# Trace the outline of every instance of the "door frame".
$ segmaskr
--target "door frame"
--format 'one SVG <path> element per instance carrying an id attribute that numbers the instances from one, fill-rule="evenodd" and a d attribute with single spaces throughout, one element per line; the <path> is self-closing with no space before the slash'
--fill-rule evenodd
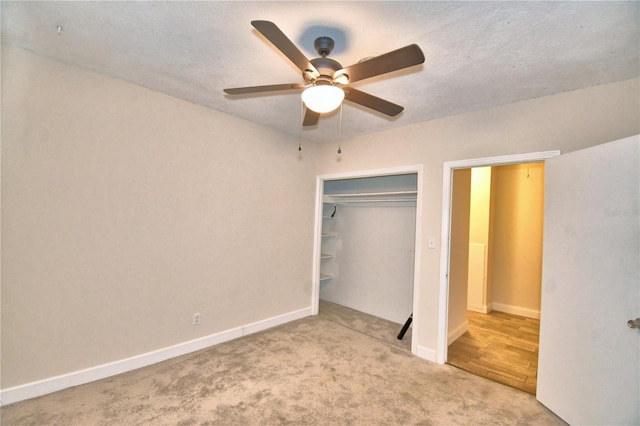
<path id="1" fill-rule="evenodd" d="M 538 152 L 471 159 L 445 162 L 443 166 L 442 214 L 441 247 L 440 264 L 439 297 L 436 362 L 443 365 L 447 361 L 449 293 L 450 242 L 452 201 L 452 189 L 453 171 L 457 169 L 464 169 L 478 167 L 507 165 L 536 162 L 542 162 L 549 158 L 555 157 L 561 154 L 560 150 Z"/>
<path id="2" fill-rule="evenodd" d="M 311 311 L 312 315 L 317 315 L 319 310 L 320 270 L 321 265 L 322 221 L 324 190 L 325 181 L 360 178 L 392 176 L 394 175 L 417 174 L 417 184 L 415 230 L 413 285 L 413 312 L 411 352 L 417 355 L 418 347 L 418 333 L 420 314 L 419 310 L 420 266 L 422 239 L 421 231 L 422 215 L 422 203 L 423 193 L 422 189 L 423 165 L 410 165 L 405 166 L 359 171 L 354 171 L 320 175 L 316 176 L 316 200 L 314 234 L 313 262 L 312 273 Z"/>

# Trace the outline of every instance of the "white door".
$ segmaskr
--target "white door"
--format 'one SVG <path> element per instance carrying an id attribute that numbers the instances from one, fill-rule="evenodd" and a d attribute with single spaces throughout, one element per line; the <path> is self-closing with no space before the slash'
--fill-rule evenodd
<path id="1" fill-rule="evenodd" d="M 541 315 L 537 399 L 569 424 L 640 425 L 640 331 L 628 327 L 627 321 L 640 316 L 640 135 L 551 158 L 545 162 L 545 208 Z"/>

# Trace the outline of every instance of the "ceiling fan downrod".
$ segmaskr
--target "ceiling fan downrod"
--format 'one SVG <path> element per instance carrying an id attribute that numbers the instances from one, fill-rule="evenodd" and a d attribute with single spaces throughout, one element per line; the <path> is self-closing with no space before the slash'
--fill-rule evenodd
<path id="1" fill-rule="evenodd" d="M 322 57 L 325 57 L 329 55 L 333 49 L 335 45 L 334 41 L 330 37 L 322 36 L 315 39 L 314 43 L 314 47 L 319 55 Z"/>

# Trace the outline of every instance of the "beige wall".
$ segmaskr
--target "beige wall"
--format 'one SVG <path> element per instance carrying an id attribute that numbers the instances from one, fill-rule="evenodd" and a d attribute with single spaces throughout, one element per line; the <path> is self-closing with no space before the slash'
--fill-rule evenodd
<path id="1" fill-rule="evenodd" d="M 483 244 L 488 247 L 489 237 L 490 203 L 492 192 L 491 181 L 492 167 L 476 167 L 471 170 L 471 183 L 469 229 L 469 242 Z"/>
<path id="2" fill-rule="evenodd" d="M 639 133 L 639 79 L 619 82 L 440 119 L 343 141 L 341 157 L 336 154 L 333 144 L 320 145 L 318 153 L 318 172 L 323 174 L 401 166 L 411 164 L 424 164 L 422 188 L 424 194 L 420 221 L 423 238 L 419 268 L 421 285 L 418 304 L 422 316 L 415 320 L 420 322 L 416 338 L 418 345 L 433 353 L 437 350 L 437 340 L 439 308 L 440 246 L 435 251 L 426 247 L 427 236 L 434 236 L 439 239 L 441 228 L 443 162 L 450 161 L 559 149 L 566 152 L 603 143 Z M 349 112 L 345 111 L 344 126 L 349 126 Z"/>
<path id="3" fill-rule="evenodd" d="M 491 275 L 492 301 L 494 309 L 523 315 L 536 317 L 540 310 L 540 301 L 542 262 L 542 238 L 544 195 L 544 163 L 539 163 L 492 167 L 492 177 L 493 221 L 491 228 L 493 240 L 491 262 Z"/>
<path id="4" fill-rule="evenodd" d="M 315 195 L 314 145 L 307 145 L 300 156 L 295 138 L 159 93 L 2 46 L 2 389 L 127 358 L 310 306 Z M 192 327 L 192 314 L 201 313 L 201 326 Z"/>

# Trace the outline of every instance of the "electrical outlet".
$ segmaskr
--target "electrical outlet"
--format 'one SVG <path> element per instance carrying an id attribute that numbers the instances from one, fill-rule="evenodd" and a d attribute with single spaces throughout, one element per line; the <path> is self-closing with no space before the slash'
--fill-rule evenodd
<path id="1" fill-rule="evenodd" d="M 197 326 L 200 325 L 200 313 L 194 313 L 193 316 L 193 320 L 192 324 L 193 326 Z"/>

